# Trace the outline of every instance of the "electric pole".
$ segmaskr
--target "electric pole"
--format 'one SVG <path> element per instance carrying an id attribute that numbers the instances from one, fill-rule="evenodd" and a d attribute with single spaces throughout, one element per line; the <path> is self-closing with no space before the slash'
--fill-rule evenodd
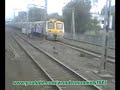
<path id="1" fill-rule="evenodd" d="M 47 19 L 46 21 L 47 17 L 47 0 L 45 0 L 45 12 L 44 25 L 44 31 L 46 31 L 46 23 Z M 42 35 L 43 35 L 43 31 L 42 30 Z M 42 37 L 43 37 L 43 36 L 42 36 Z"/>
<path id="2" fill-rule="evenodd" d="M 15 23 L 15 9 L 14 11 L 14 25 Z"/>
<path id="3" fill-rule="evenodd" d="M 28 35 L 29 33 L 28 34 L 29 28 L 28 29 L 29 25 L 28 26 L 29 19 L 29 9 L 30 7 L 28 3 L 27 7 L 28 11 L 27 9 L 27 19 L 26 23 L 27 21 L 26 30 Z"/>
<path id="4" fill-rule="evenodd" d="M 26 23 L 27 21 L 27 25 L 28 27 L 29 17 L 29 9 L 28 7 L 27 14 L 27 18 Z"/>
<path id="5" fill-rule="evenodd" d="M 15 14 L 16 10 L 19 10 L 15 8 L 14 9 L 14 17 L 13 15 L 14 22 L 15 24 Z"/>
<path id="6" fill-rule="evenodd" d="M 75 8 L 73 6 L 72 11 L 72 31 L 73 35 L 72 35 L 74 39 L 75 37 L 75 23 L 74 12 Z M 70 1 L 73 2 L 73 0 Z"/>
<path id="7" fill-rule="evenodd" d="M 15 14 L 16 10 L 22 10 L 20 9 L 14 8 L 13 11 L 14 9 L 13 21 L 15 24 Z"/>
<path id="8" fill-rule="evenodd" d="M 106 3 L 105 12 L 104 25 L 104 29 L 105 33 L 103 39 L 104 37 L 103 44 L 103 49 L 102 58 L 102 62 L 101 63 L 103 67 L 100 68 L 103 70 L 107 69 L 106 68 L 107 58 L 107 54 L 108 40 L 108 36 L 109 28 L 110 20 L 110 16 L 111 12 L 110 14 L 111 6 L 111 0 L 107 0 Z"/>
<path id="9" fill-rule="evenodd" d="M 74 8 L 72 8 L 72 25 L 73 29 L 72 27 L 73 31 L 73 38 L 75 38 L 75 26 L 74 13 Z"/>

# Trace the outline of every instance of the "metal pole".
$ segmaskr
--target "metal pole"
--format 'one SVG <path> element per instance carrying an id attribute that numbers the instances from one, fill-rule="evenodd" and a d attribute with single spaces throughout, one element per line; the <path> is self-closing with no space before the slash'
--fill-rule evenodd
<path id="1" fill-rule="evenodd" d="M 29 21 L 29 11 L 27 11 L 27 24 Z M 29 10 L 29 9 L 28 8 L 28 10 Z"/>
<path id="2" fill-rule="evenodd" d="M 47 19 L 46 21 L 47 17 L 47 0 L 45 0 L 45 12 L 44 25 L 44 33 L 46 30 L 46 23 Z M 42 30 L 42 35 L 43 35 L 43 31 Z M 43 37 L 43 36 L 42 36 L 42 37 Z"/>
<path id="3" fill-rule="evenodd" d="M 105 56 L 104 69 L 105 71 L 106 68 L 106 64 L 107 56 L 107 52 L 108 42 L 107 44 L 108 38 L 109 27 L 110 21 L 110 14 L 111 4 L 111 0 L 109 0 L 109 5 L 108 14 L 107 23 L 106 30 L 106 34 L 105 47 L 105 55 L 103 56 Z"/>
<path id="4" fill-rule="evenodd" d="M 29 16 L 29 8 L 27 7 L 28 8 L 27 15 L 27 21 L 26 30 L 27 28 L 26 32 L 27 31 L 26 33 L 28 34 L 28 28 Z"/>
<path id="5" fill-rule="evenodd" d="M 73 31 L 72 29 L 73 38 L 75 38 L 75 25 L 74 12 L 74 6 L 72 9 L 72 27 Z M 72 2 L 73 0 L 70 1 Z"/>
<path id="6" fill-rule="evenodd" d="M 103 47 L 104 51 L 102 57 L 103 63 L 104 67 L 103 65 L 105 71 L 106 67 L 107 59 L 107 48 L 108 44 L 107 46 L 108 42 L 107 44 L 108 38 L 109 24 L 110 13 L 111 5 L 111 0 L 107 0 L 106 3 L 105 17 L 104 22 L 104 28 L 105 32 L 104 36 L 104 40 L 103 44 L 104 42 Z M 107 8 L 108 3 L 109 1 L 109 8 Z M 107 24 L 107 25 L 106 26 L 106 24 Z"/>
<path id="7" fill-rule="evenodd" d="M 75 38 L 75 26 L 74 13 L 74 8 L 72 8 L 72 20 L 73 32 L 73 38 Z"/>
<path id="8" fill-rule="evenodd" d="M 16 9 L 14 9 L 14 18 L 13 16 L 14 20 L 14 24 L 15 22 L 15 13 Z"/>

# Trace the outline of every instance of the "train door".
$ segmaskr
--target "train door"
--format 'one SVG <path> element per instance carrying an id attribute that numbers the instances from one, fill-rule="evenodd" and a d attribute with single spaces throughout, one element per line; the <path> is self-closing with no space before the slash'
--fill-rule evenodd
<path id="1" fill-rule="evenodd" d="M 40 33 L 41 35 L 42 31 L 42 26 L 39 22 L 38 27 L 38 33 Z"/>

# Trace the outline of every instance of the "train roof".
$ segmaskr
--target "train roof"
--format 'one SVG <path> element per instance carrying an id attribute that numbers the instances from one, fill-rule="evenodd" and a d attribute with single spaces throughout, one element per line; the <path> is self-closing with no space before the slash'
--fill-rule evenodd
<path id="1" fill-rule="evenodd" d="M 56 20 L 50 20 L 47 22 L 52 22 L 63 23 L 62 21 Z"/>
<path id="2" fill-rule="evenodd" d="M 32 24 L 35 23 L 34 24 L 38 23 L 43 24 L 45 22 L 43 21 L 34 21 L 36 22 L 18 22 L 15 24 L 19 23 L 20 24 L 24 24 L 29 23 L 27 24 Z M 46 21 L 47 22 L 52 22 L 63 23 L 62 21 L 56 20 L 51 20 L 53 19 Z"/>

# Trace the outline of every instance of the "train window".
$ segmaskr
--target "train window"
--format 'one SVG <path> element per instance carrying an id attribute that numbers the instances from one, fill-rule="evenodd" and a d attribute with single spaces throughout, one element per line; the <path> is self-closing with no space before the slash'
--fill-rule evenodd
<path id="1" fill-rule="evenodd" d="M 63 24 L 59 23 L 58 25 L 57 23 L 57 29 L 58 29 L 62 30 L 63 28 Z"/>
<path id="2" fill-rule="evenodd" d="M 49 22 L 48 25 L 48 29 L 53 29 L 54 27 L 54 23 Z"/>

